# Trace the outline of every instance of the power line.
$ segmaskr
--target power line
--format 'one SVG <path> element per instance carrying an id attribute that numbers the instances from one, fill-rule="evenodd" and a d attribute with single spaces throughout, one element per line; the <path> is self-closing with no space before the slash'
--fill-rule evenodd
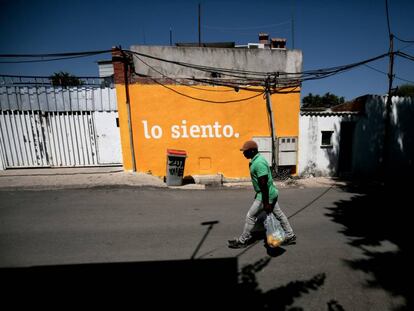
<path id="1" fill-rule="evenodd" d="M 414 40 L 404 40 L 400 38 L 395 35 L 394 34 L 394 38 L 402 42 L 407 43 L 414 43 Z"/>
<path id="2" fill-rule="evenodd" d="M 231 69 L 225 68 L 215 67 L 200 65 L 193 64 L 177 61 L 165 59 L 142 53 L 137 52 L 128 50 L 123 51 L 127 52 L 140 56 L 152 59 L 177 65 L 190 68 L 213 73 L 219 73 L 217 72 L 224 73 L 234 73 L 254 75 L 261 76 L 266 76 L 270 73 L 266 72 L 263 72 L 243 70 Z"/>
<path id="3" fill-rule="evenodd" d="M 28 63 L 36 63 L 45 62 L 56 61 L 72 59 L 81 58 L 90 56 L 92 55 L 84 55 L 80 56 L 64 57 L 59 58 L 43 59 L 37 60 L 33 60 L 15 61 L 0 61 L 0 64 L 9 64 Z"/>
<path id="4" fill-rule="evenodd" d="M 222 75 L 240 79 L 239 83 L 244 82 L 245 85 L 255 85 L 264 86 L 264 84 L 269 78 L 275 82 L 273 87 L 277 87 L 276 83 L 289 86 L 296 85 L 304 81 L 315 80 L 325 78 L 357 67 L 380 59 L 389 56 L 389 52 L 372 58 L 351 64 L 327 68 L 294 73 L 278 72 L 263 72 L 243 70 L 239 70 L 224 68 L 205 66 L 164 59 L 150 55 L 132 51 L 125 51 L 130 53 L 155 60 L 189 68 L 213 74 L 221 73 Z"/>
<path id="5" fill-rule="evenodd" d="M 134 56 L 145 65 L 150 68 L 154 71 L 158 73 L 165 78 L 169 80 L 173 81 L 178 84 L 179 84 L 195 89 L 205 91 L 225 92 L 234 91 L 232 90 L 215 90 L 205 89 L 191 85 L 186 84 L 176 79 L 170 77 L 164 74 L 163 73 L 152 66 L 150 65 L 139 57 L 138 56 Z M 190 80 L 189 78 L 185 78 L 183 79 Z M 194 79 L 190 79 L 193 80 L 194 82 Z"/>
<path id="6" fill-rule="evenodd" d="M 365 64 L 364 66 L 371 69 L 375 71 L 383 74 L 387 75 L 389 74 L 385 72 L 373 67 L 369 65 Z M 396 79 L 410 83 L 414 83 L 414 81 L 411 81 L 394 75 L 395 80 Z"/>
<path id="7" fill-rule="evenodd" d="M 203 28 L 215 30 L 237 31 L 242 30 L 250 30 L 267 28 L 271 28 L 282 25 L 288 24 L 292 23 L 290 19 L 283 22 L 278 23 L 274 24 L 263 25 L 259 26 L 245 27 L 224 27 L 216 26 L 202 25 Z"/>
<path id="8" fill-rule="evenodd" d="M 178 94 L 195 100 L 212 103 L 221 103 L 221 104 L 248 100 L 264 94 L 266 90 L 272 89 L 272 93 L 293 93 L 302 82 L 307 81 L 320 79 L 329 77 L 336 74 L 347 71 L 362 65 L 375 61 L 384 57 L 389 56 L 390 53 L 386 53 L 366 60 L 350 64 L 322 69 L 305 71 L 298 73 L 292 73 L 289 75 L 298 75 L 298 77 L 288 77 L 288 73 L 281 73 L 277 72 L 271 74 L 262 72 L 252 72 L 260 78 L 253 79 L 243 76 L 243 81 L 228 81 L 209 79 L 183 78 L 212 85 L 216 84 L 234 88 L 240 83 L 246 85 L 253 82 L 256 86 L 263 86 L 265 91 L 253 96 L 239 100 L 223 101 L 213 101 L 201 98 L 197 98 L 178 91 L 158 81 L 153 77 L 140 74 L 135 72 L 139 76 L 145 77 L 162 86 Z M 165 62 L 198 70 L 210 72 L 215 72 L 219 71 L 228 73 L 237 72 L 247 72 L 251 73 L 252 71 L 245 71 L 205 66 L 180 62 L 176 61 L 168 60 L 136 52 L 126 51 L 133 54 L 133 56 L 163 77 L 182 84 L 177 80 L 169 77 L 153 67 L 139 57 L 140 56 L 155 59 L 158 61 Z M 277 88 L 278 85 L 283 87 Z M 242 77 L 238 75 L 236 77 Z"/>
<path id="9" fill-rule="evenodd" d="M 111 50 L 99 50 L 97 51 L 93 51 L 75 52 L 57 53 L 37 54 L 0 54 L 0 58 L 26 58 L 47 57 L 58 57 L 75 56 L 85 55 L 84 56 L 99 54 L 107 53 L 111 53 L 113 51 Z"/>
<path id="10" fill-rule="evenodd" d="M 173 92 L 185 97 L 195 100 L 203 102 L 218 104 L 221 104 L 234 103 L 246 101 L 260 96 L 263 96 L 265 92 L 264 91 L 258 94 L 245 98 L 236 100 L 218 101 L 209 100 L 201 98 L 194 97 L 183 93 L 176 90 L 150 77 L 148 78 L 152 80 L 152 81 Z"/>
<path id="11" fill-rule="evenodd" d="M 355 68 L 380 59 L 390 55 L 390 52 L 362 61 L 345 65 L 293 73 L 283 72 L 265 72 L 248 70 L 224 68 L 201 65 L 160 58 L 155 56 L 127 50 L 122 51 L 131 54 L 150 68 L 164 77 L 179 84 L 205 91 L 214 91 L 195 87 L 195 86 L 186 84 L 176 79 L 167 76 L 143 60 L 141 57 L 185 67 L 209 73 L 215 78 L 210 79 L 190 78 L 181 78 L 183 79 L 206 84 L 223 86 L 231 88 L 237 88 L 252 91 L 251 86 L 259 86 L 264 87 L 269 84 L 275 93 L 283 89 L 293 88 L 297 88 L 302 82 L 326 78 Z M 0 63 L 37 62 L 57 61 L 80 57 L 85 57 L 100 54 L 113 52 L 111 50 L 102 50 L 98 51 L 75 52 L 63 53 L 31 54 L 0 54 L 0 58 L 46 58 L 48 59 L 34 60 L 8 61 Z M 413 61 L 414 57 L 398 50 L 395 54 Z M 227 81 L 223 76 L 230 77 Z M 216 91 L 227 91 L 225 90 L 213 90 Z"/>
<path id="12" fill-rule="evenodd" d="M 43 79 L 50 79 L 52 75 L 46 76 L 42 76 L 24 75 L 20 75 L 2 74 L 0 72 L 0 77 L 5 78 L 9 77 L 12 78 L 22 78 Z M 77 78 L 82 79 L 104 79 L 107 77 L 91 76 L 77 76 Z"/>
<path id="13" fill-rule="evenodd" d="M 101 50 L 99 51 L 75 52 L 62 53 L 44 54 L 0 54 L 0 58 L 18 58 L 16 59 L 25 58 L 38 58 L 36 59 L 22 60 L 0 61 L 1 65 L 2 64 L 34 63 L 56 61 L 72 59 L 86 57 L 107 53 L 111 53 L 113 50 Z"/>
<path id="14" fill-rule="evenodd" d="M 405 58 L 409 60 L 414 61 L 414 56 L 400 51 L 399 50 L 396 54 L 401 57 Z"/>

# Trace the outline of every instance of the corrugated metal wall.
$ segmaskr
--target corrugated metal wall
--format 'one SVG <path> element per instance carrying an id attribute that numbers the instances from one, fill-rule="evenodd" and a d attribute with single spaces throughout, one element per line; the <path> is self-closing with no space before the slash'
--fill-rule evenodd
<path id="1" fill-rule="evenodd" d="M 65 88 L 48 86 L 0 86 L 0 105 L 1 110 L 16 110 L 25 111 L 29 110 L 52 111 L 117 111 L 116 93 L 114 88 L 108 87 L 103 88 L 97 87 L 90 87 L 86 86 Z"/>
<path id="2" fill-rule="evenodd" d="M 70 166 L 89 166 L 98 165 L 96 139 L 92 112 L 52 112 L 30 111 L 12 111 L 0 111 L 0 134 L 2 138 L 2 148 L 5 159 L 5 164 L 6 168 L 31 167 Z"/>
<path id="3" fill-rule="evenodd" d="M 9 85 L 0 87 L 0 154 L 4 168 L 41 167 L 94 166 L 99 165 L 120 164 L 122 160 L 121 153 L 119 131 L 116 120 L 118 116 L 116 101 L 116 93 L 114 87 L 98 87 L 84 86 L 67 88 L 48 86 L 24 86 Z"/>

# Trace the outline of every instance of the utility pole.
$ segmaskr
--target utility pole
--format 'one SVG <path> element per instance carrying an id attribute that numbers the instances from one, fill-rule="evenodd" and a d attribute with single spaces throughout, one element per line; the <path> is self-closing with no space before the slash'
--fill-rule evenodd
<path id="1" fill-rule="evenodd" d="M 129 95 L 129 71 L 130 67 L 129 63 L 130 61 L 128 55 L 119 47 L 121 51 L 123 57 L 124 67 L 124 74 L 125 90 L 126 102 L 127 114 L 128 122 L 129 140 L 131 152 L 132 168 L 133 172 L 137 171 L 136 170 L 135 154 L 133 138 L 133 134 L 131 118 L 130 96 Z"/>
<path id="2" fill-rule="evenodd" d="M 382 172 L 385 183 L 389 174 L 390 164 L 391 138 L 390 131 L 391 126 L 390 122 L 391 118 L 392 98 L 393 69 L 394 65 L 394 36 L 391 31 L 388 6 L 388 0 L 385 0 L 386 13 L 387 19 L 387 23 L 389 38 L 389 68 L 388 77 L 389 81 L 388 86 L 388 93 L 385 108 L 384 133 L 383 155 Z"/>
<path id="3" fill-rule="evenodd" d="M 276 146 L 276 139 L 275 126 L 273 112 L 272 108 L 271 93 L 269 83 L 266 83 L 265 96 L 266 94 L 266 105 L 269 118 L 270 128 L 271 132 L 272 148 L 272 161 L 271 165 L 273 170 L 274 170 L 274 173 L 277 173 L 278 169 L 277 168 L 277 164 L 276 157 L 277 159 L 275 144 Z"/>
<path id="4" fill-rule="evenodd" d="M 387 99 L 385 107 L 384 134 L 383 157 L 383 176 L 385 181 L 389 172 L 388 171 L 390 167 L 389 159 L 391 146 L 391 141 L 390 130 L 391 126 L 390 122 L 391 118 L 392 102 L 392 88 L 393 80 L 394 74 L 393 76 L 394 58 L 394 46 L 393 42 L 395 38 L 391 32 L 389 36 L 390 38 L 389 58 L 388 87 L 388 92 Z"/>

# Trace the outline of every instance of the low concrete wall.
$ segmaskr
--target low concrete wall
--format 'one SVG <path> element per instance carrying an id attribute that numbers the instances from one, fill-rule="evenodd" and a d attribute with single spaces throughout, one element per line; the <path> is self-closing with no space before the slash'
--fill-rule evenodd
<path id="1" fill-rule="evenodd" d="M 259 72 L 279 72 L 296 73 L 302 71 L 302 51 L 298 50 L 268 49 L 248 49 L 226 48 L 209 48 L 187 47 L 155 46 L 140 46 L 136 45 L 131 47 L 132 51 L 171 61 L 179 61 L 183 63 L 194 64 L 205 66 Z M 211 73 L 198 70 L 140 56 L 134 58 L 135 69 L 139 74 L 148 75 L 154 77 L 162 77 L 159 72 L 175 78 L 186 77 L 211 78 Z M 152 67 L 153 69 L 141 62 L 139 58 Z"/>

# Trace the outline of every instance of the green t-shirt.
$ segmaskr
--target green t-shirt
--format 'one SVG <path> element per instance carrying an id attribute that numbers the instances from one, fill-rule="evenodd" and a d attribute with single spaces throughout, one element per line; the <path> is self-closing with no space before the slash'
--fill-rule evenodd
<path id="1" fill-rule="evenodd" d="M 259 153 L 254 156 L 251 160 L 249 165 L 251 178 L 256 195 L 256 199 L 262 201 L 262 194 L 259 185 L 258 181 L 259 177 L 267 175 L 268 177 L 268 184 L 267 184 L 269 191 L 269 203 L 272 203 L 274 199 L 278 197 L 278 191 L 274 184 L 273 185 L 273 180 L 270 168 L 268 163 L 264 157 Z"/>

